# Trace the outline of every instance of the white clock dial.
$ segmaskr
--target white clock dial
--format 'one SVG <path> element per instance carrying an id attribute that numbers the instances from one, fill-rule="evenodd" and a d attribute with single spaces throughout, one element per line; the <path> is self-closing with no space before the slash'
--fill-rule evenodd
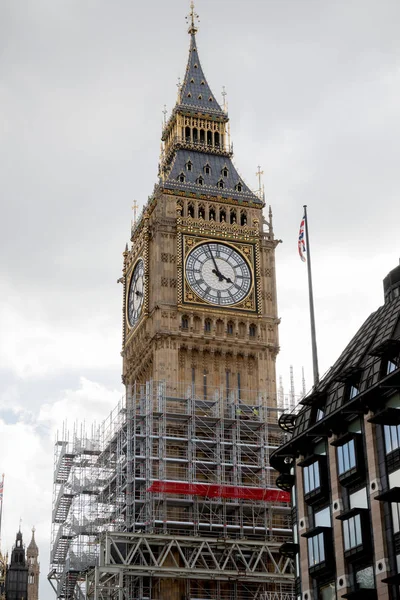
<path id="1" fill-rule="evenodd" d="M 139 318 L 142 310 L 144 298 L 144 264 L 142 259 L 140 259 L 135 266 L 130 282 L 128 297 L 128 320 L 131 327 L 135 325 Z"/>
<path id="2" fill-rule="evenodd" d="M 187 257 L 185 271 L 187 281 L 192 290 L 201 298 L 211 304 L 222 306 L 234 305 L 242 301 L 250 292 L 252 281 L 250 268 L 245 258 L 231 246 L 218 242 L 205 242 L 192 249 Z"/>

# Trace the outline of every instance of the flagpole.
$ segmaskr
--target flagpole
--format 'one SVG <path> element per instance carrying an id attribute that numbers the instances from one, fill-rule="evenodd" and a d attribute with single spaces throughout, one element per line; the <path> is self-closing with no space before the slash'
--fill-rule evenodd
<path id="1" fill-rule="evenodd" d="M 308 275 L 309 298 L 310 316 L 311 330 L 312 352 L 313 365 L 314 385 L 318 385 L 319 379 L 318 358 L 317 351 L 315 317 L 314 308 L 313 289 L 312 282 L 311 259 L 308 224 L 307 205 L 304 205 L 305 226 L 306 240 L 307 265 Z"/>

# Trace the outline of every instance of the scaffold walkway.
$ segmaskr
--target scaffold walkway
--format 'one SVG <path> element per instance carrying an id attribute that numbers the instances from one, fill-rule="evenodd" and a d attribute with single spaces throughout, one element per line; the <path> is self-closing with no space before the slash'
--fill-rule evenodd
<path id="1" fill-rule="evenodd" d="M 208 390 L 207 399 L 193 387 L 150 381 L 132 389 L 101 426 L 88 436 L 83 429 L 74 432 L 71 440 L 58 440 L 55 447 L 52 546 L 49 579 L 59 599 L 97 600 L 104 598 L 161 600 L 168 597 L 168 581 L 179 581 L 180 597 L 191 600 L 293 600 L 292 562 L 278 553 L 280 546 L 291 539 L 289 493 L 275 487 L 276 476 L 269 464 L 269 455 L 284 439 L 284 433 L 278 428 L 278 410 L 258 392 L 231 390 L 228 397 L 220 389 Z"/>

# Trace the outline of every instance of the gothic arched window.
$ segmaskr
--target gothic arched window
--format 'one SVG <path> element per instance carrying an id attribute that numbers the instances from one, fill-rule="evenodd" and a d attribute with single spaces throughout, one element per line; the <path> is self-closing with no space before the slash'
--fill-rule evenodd
<path id="1" fill-rule="evenodd" d="M 181 182 L 185 182 L 185 176 L 183 172 L 181 172 L 178 177 L 178 180 Z"/>
<path id="2" fill-rule="evenodd" d="M 224 187 L 224 182 L 221 180 L 220 179 L 217 183 L 217 187 L 221 189 L 225 188 Z"/>
<path id="3" fill-rule="evenodd" d="M 234 327 L 234 323 L 232 321 L 228 321 L 227 326 L 227 334 L 229 335 L 233 335 Z"/>
<path id="4" fill-rule="evenodd" d="M 182 330 L 187 330 L 189 326 L 189 321 L 187 316 L 185 314 L 182 318 Z"/>
<path id="5" fill-rule="evenodd" d="M 204 330 L 206 333 L 210 333 L 211 331 L 211 321 L 210 319 L 206 319 L 204 325 Z"/>
<path id="6" fill-rule="evenodd" d="M 256 336 L 256 332 L 257 330 L 256 325 L 252 324 L 251 324 L 249 328 L 249 333 L 250 337 L 254 337 Z"/>

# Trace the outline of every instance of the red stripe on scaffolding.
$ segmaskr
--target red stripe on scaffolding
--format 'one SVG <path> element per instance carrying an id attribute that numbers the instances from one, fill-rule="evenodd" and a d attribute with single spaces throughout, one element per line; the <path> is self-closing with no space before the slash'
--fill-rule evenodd
<path id="1" fill-rule="evenodd" d="M 179 494 L 194 495 L 213 498 L 230 498 L 267 501 L 272 502 L 290 502 L 290 493 L 275 488 L 271 489 L 233 486 L 209 484 L 202 484 L 194 483 L 154 481 L 147 491 L 174 494 Z"/>

